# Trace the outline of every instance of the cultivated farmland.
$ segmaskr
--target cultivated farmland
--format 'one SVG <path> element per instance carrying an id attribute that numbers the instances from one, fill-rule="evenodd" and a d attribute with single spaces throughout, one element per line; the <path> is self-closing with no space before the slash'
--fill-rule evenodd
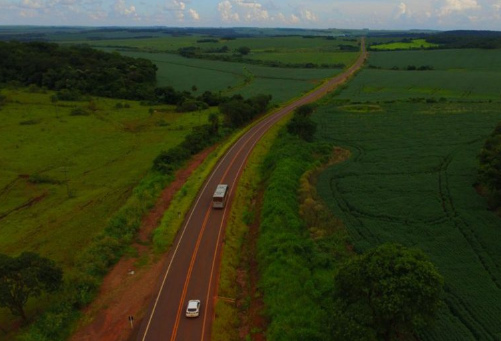
<path id="1" fill-rule="evenodd" d="M 474 62 L 461 63 L 467 52 L 453 63 L 454 68 L 465 68 L 465 72 L 445 71 L 410 71 L 364 70 L 337 99 L 333 97 L 322 106 L 314 117 L 319 125 L 318 138 L 351 150 L 352 156 L 349 161 L 326 170 L 319 179 L 318 190 L 333 211 L 347 226 L 356 250 L 364 251 L 386 242 L 395 242 L 424 250 L 445 277 L 445 304 L 436 323 L 432 328 L 420 331 L 420 340 L 498 340 L 501 333 L 501 251 L 499 244 L 501 233 L 499 217 L 487 210 L 485 199 L 476 192 L 475 186 L 478 163 L 477 156 L 486 138 L 501 119 L 499 73 L 475 70 L 469 66 Z M 412 103 L 407 100 L 413 97 L 443 97 L 449 97 L 448 103 Z M 384 58 L 397 60 L 402 52 L 395 52 L 396 56 L 373 53 L 369 63 L 378 65 L 389 64 Z M 436 51 L 420 52 L 421 60 L 410 51 L 414 64 L 423 65 L 431 62 Z M 352 104 L 340 104 L 339 99 L 351 100 Z M 488 51 L 478 51 L 479 55 L 486 55 Z M 361 101 L 369 101 L 364 104 L 352 103 Z"/>
<path id="2" fill-rule="evenodd" d="M 422 49 L 438 47 L 440 45 L 427 42 L 425 39 L 415 39 L 409 42 L 404 41 L 400 42 L 395 42 L 384 44 L 375 45 L 371 45 L 370 48 L 374 50 L 401 50 Z"/>
<path id="3" fill-rule="evenodd" d="M 199 94 L 206 90 L 215 91 L 222 91 L 225 95 L 240 94 L 246 97 L 258 94 L 271 94 L 275 103 L 286 101 L 312 89 L 323 80 L 340 73 L 342 69 L 294 69 L 276 68 L 225 62 L 184 58 L 178 55 L 161 53 L 128 52 L 121 51 L 122 54 L 137 58 L 144 58 L 152 60 L 158 67 L 157 79 L 160 86 L 171 86 L 179 90 L 190 90 L 194 84 L 198 89 Z"/>
<path id="4" fill-rule="evenodd" d="M 389 69 L 396 67 L 404 69 L 411 65 L 419 67 L 425 65 L 430 66 L 435 70 L 459 71 L 470 72 L 480 71 L 501 72 L 501 50 L 495 49 L 487 49 L 483 50 L 479 49 L 448 49 L 447 50 L 413 51 L 372 52 L 370 58 L 370 64 L 378 68 Z"/>

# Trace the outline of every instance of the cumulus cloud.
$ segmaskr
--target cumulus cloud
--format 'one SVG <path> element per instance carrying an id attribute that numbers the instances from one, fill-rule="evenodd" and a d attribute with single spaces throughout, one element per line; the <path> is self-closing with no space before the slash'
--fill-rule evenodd
<path id="1" fill-rule="evenodd" d="M 132 16 L 136 14 L 136 9 L 134 5 L 128 6 L 126 5 L 124 0 L 116 0 L 113 7 L 116 14 L 122 15 L 125 16 Z"/>
<path id="2" fill-rule="evenodd" d="M 401 2 L 396 8 L 394 18 L 397 19 L 403 18 L 408 19 L 412 17 L 412 12 L 408 7 L 406 3 Z"/>
<path id="3" fill-rule="evenodd" d="M 193 9 L 189 9 L 188 12 L 190 16 L 193 20 L 198 20 L 196 21 L 200 20 L 200 16 L 198 12 L 197 11 Z"/>
<path id="4" fill-rule="evenodd" d="M 218 6 L 218 10 L 220 14 L 221 19 L 226 22 L 235 21 L 239 21 L 240 19 L 238 13 L 233 12 L 233 7 L 232 3 L 228 0 L 219 3 Z"/>
<path id="5" fill-rule="evenodd" d="M 290 20 L 292 24 L 296 24 L 300 22 L 301 21 L 299 17 L 293 14 L 291 14 L 291 18 Z"/>
<path id="6" fill-rule="evenodd" d="M 318 21 L 318 17 L 311 11 L 307 9 L 301 9 L 300 11 L 300 15 L 302 20 L 312 22 L 316 22 Z"/>
<path id="7" fill-rule="evenodd" d="M 22 4 L 22 7 L 30 9 L 40 9 L 45 7 L 45 5 L 43 1 L 41 0 L 23 0 L 21 4 Z"/>
<path id="8" fill-rule="evenodd" d="M 481 8 L 477 1 L 478 0 L 445 0 L 445 3 L 439 9 L 437 13 L 439 17 L 447 16 L 455 13 L 462 12 L 469 10 L 475 10 Z"/>
<path id="9" fill-rule="evenodd" d="M 200 14 L 196 10 L 192 8 L 188 8 L 187 3 L 183 1 L 177 0 L 170 0 L 165 7 L 164 10 L 171 12 L 179 22 L 183 22 L 187 18 L 196 21 L 200 20 Z"/>
<path id="10" fill-rule="evenodd" d="M 273 20 L 265 6 L 259 2 L 254 0 L 226 0 L 218 3 L 218 10 L 220 14 L 221 19 L 226 22 L 238 21 L 243 20 L 249 22 L 259 22 Z"/>

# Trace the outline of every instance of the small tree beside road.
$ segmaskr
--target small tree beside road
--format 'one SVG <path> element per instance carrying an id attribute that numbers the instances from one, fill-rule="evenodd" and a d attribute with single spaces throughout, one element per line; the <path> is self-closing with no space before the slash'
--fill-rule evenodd
<path id="1" fill-rule="evenodd" d="M 11 257 L 4 254 L 0 254 L 0 307 L 5 307 L 9 309 L 13 315 L 20 316 L 25 322 L 27 319 L 24 308 L 29 298 L 39 297 L 44 292 L 54 292 L 61 286 L 63 273 L 61 269 L 52 261 L 32 252 L 25 252 L 17 257 Z"/>

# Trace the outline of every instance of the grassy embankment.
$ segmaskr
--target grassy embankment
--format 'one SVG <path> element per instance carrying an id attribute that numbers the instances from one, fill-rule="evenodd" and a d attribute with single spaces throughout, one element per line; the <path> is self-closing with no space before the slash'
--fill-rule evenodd
<path id="1" fill-rule="evenodd" d="M 330 168 L 319 178 L 318 191 L 333 213 L 342 220 L 348 229 L 356 250 L 361 252 L 386 242 L 397 242 L 409 247 L 418 247 L 428 255 L 445 279 L 445 304 L 434 326 L 418 333 L 421 340 L 496 340 L 500 334 L 501 309 L 497 303 L 501 301 L 501 255 L 497 242 L 501 237 L 499 217 L 487 210 L 485 199 L 477 194 L 474 186 L 477 180 L 478 154 L 486 138 L 501 119 L 498 83 L 501 76 L 498 60 L 489 56 L 500 51 L 457 51 L 458 57 L 445 60 L 436 57 L 452 57 L 453 52 L 431 51 L 416 52 L 372 53 L 369 62 L 376 65 L 409 64 L 432 65 L 437 71 L 407 71 L 365 70 L 337 97 L 330 97 L 313 117 L 320 127 L 317 136 L 318 140 L 339 145 L 352 151 L 353 157 L 345 163 Z M 489 73 L 476 69 L 486 67 L 472 61 L 476 56 L 483 61 L 491 60 L 492 69 Z M 441 96 L 447 97 L 446 102 L 418 101 L 413 97 L 437 98 Z M 448 64 L 453 70 L 443 70 Z M 376 92 L 368 89 L 381 89 Z"/>
<path id="2" fill-rule="evenodd" d="M 257 246 L 257 256 L 261 276 L 259 284 L 265 306 L 264 314 L 270 320 L 266 333 L 267 339 L 274 340 L 324 339 L 329 338 L 329 315 L 335 272 L 341 262 L 349 253 L 346 247 L 346 232 L 341 223 L 322 210 L 322 203 L 316 197 L 308 172 L 328 162 L 333 148 L 327 144 L 309 144 L 282 131 L 262 167 L 266 183 L 261 214 L 260 233 Z"/>
<path id="3" fill-rule="evenodd" d="M 91 105 L 95 110 L 88 109 L 90 102 L 58 102 L 57 106 L 50 101 L 51 94 L 32 93 L 16 90 L 3 90 L 9 102 L 0 110 L 3 122 L 1 138 L 3 145 L 1 156 L 3 167 L 0 175 L 2 228 L 1 251 L 13 255 L 23 251 L 35 251 L 54 260 L 63 267 L 68 288 L 82 279 L 81 272 L 91 273 L 87 289 L 82 289 L 78 304 L 84 304 L 90 300 L 93 290 L 98 286 L 100 277 L 125 250 L 140 222 L 140 218 L 154 203 L 159 193 L 172 178 L 149 172 L 152 160 L 162 150 L 171 148 L 181 142 L 186 134 L 208 116 L 209 112 L 182 114 L 175 113 L 172 107 L 156 107 L 157 113 L 150 114 L 148 108 L 140 106 L 138 102 L 94 98 Z M 27 311 L 30 319 L 51 305 L 55 297 L 49 296 L 28 302 Z M 107 238 L 116 228 L 123 229 L 118 237 L 123 243 L 113 245 L 111 253 L 99 248 L 111 240 Z M 1 323 L 4 330 L 10 330 L 16 321 L 5 308 L 1 310 Z M 70 112 L 79 107 L 87 108 L 88 116 L 73 116 Z M 58 293 L 58 300 L 64 301 L 66 294 Z M 117 110 L 117 103 L 127 106 Z M 97 253 L 89 252 L 89 247 Z"/>

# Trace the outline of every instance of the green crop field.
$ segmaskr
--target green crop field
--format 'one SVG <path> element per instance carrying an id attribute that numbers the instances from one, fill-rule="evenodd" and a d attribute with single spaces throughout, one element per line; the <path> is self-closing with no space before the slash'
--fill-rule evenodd
<path id="1" fill-rule="evenodd" d="M 349 88 L 341 94 L 340 98 L 358 101 L 383 101 L 413 98 L 442 98 L 466 100 L 495 100 L 501 98 L 501 72 L 484 71 L 464 72 L 444 71 L 440 70 L 432 71 L 401 71 L 365 69 L 350 84 Z"/>
<path id="2" fill-rule="evenodd" d="M 179 90 L 190 90 L 194 84 L 197 88 L 197 95 L 207 90 L 214 91 L 223 91 L 226 95 L 239 94 L 247 96 L 263 93 L 272 95 L 274 103 L 284 102 L 314 88 L 321 81 L 340 73 L 342 69 L 296 69 L 276 68 L 225 62 L 185 58 L 178 55 L 162 53 L 127 52 L 121 51 L 122 54 L 133 57 L 139 57 L 152 60 L 158 67 L 157 77 L 159 86 L 172 86 Z"/>
<path id="3" fill-rule="evenodd" d="M 501 50 L 495 49 L 489 50 L 469 49 L 450 50 L 441 50 L 421 51 L 423 50 L 407 51 L 377 52 L 371 52 L 370 57 L 370 64 L 376 67 L 387 69 L 395 67 L 402 69 L 412 65 L 419 67 L 425 65 L 432 66 L 434 70 L 465 71 L 465 72 L 480 71 L 491 71 L 501 72 Z"/>
<path id="4" fill-rule="evenodd" d="M 376 45 L 371 45 L 370 48 L 374 50 L 392 50 L 413 49 L 423 49 L 436 47 L 440 46 L 438 44 L 430 43 L 423 39 L 415 39 L 410 42 L 398 42 Z"/>
<path id="5" fill-rule="evenodd" d="M 198 47 L 204 49 L 219 48 L 227 45 L 231 50 L 246 46 L 257 52 L 288 50 L 301 50 L 332 51 L 339 50 L 339 45 L 346 45 L 357 46 L 357 42 L 340 38 L 332 40 L 329 40 L 322 37 L 318 38 L 305 38 L 297 36 L 289 37 L 270 37 L 248 38 L 240 38 L 229 40 L 199 36 L 183 36 L 177 37 L 169 36 L 152 38 L 136 39 L 87 40 L 76 40 L 64 41 L 64 43 L 77 44 L 88 44 L 95 47 L 124 47 L 139 49 L 146 51 L 150 50 L 161 51 L 175 51 L 180 48 L 192 46 Z M 204 39 L 215 39 L 219 42 L 196 43 L 197 41 Z"/>
<path id="6" fill-rule="evenodd" d="M 277 61 L 285 63 L 310 63 L 319 65 L 324 64 L 343 64 L 347 66 L 355 62 L 359 54 L 358 52 L 320 52 L 316 51 L 298 52 L 291 52 L 284 51 L 280 52 L 273 52 L 253 53 L 248 56 L 248 58 L 266 61 Z"/>
<path id="7" fill-rule="evenodd" d="M 9 101 L 0 111 L 1 120 L 0 137 L 2 148 L 0 152 L 0 218 L 1 228 L 0 249 L 10 255 L 26 250 L 34 250 L 57 261 L 66 267 L 71 265 L 76 252 L 86 245 L 92 237 L 103 229 L 107 221 L 129 196 L 132 190 L 150 168 L 152 161 L 160 151 L 177 145 L 194 125 L 206 122 L 207 112 L 178 114 L 167 108 L 168 112 L 158 112 L 150 115 L 148 107 L 142 107 L 136 102 L 105 99 L 95 99 L 98 109 L 89 116 L 71 116 L 70 112 L 76 106 L 86 106 L 89 102 L 58 102 L 58 110 L 49 100 L 50 94 L 35 94 L 18 91 L 5 92 Z M 114 109 L 117 102 L 130 104 L 131 108 Z M 33 175 L 45 179 L 42 183 L 30 182 Z M 71 199 L 67 196 L 66 179 L 71 193 Z"/>
<path id="8" fill-rule="evenodd" d="M 498 243 L 501 238 L 500 218 L 488 210 L 485 199 L 478 194 L 475 187 L 478 164 L 477 156 L 486 138 L 501 119 L 499 73 L 469 69 L 475 62 L 460 57 L 452 64 L 469 71 L 407 71 L 363 70 L 337 98 L 352 100 L 351 105 L 339 105 L 336 97 L 329 98 L 313 117 L 319 125 L 317 138 L 348 149 L 353 153 L 347 162 L 327 169 L 319 178 L 318 191 L 333 211 L 346 225 L 356 250 L 363 251 L 387 242 L 395 242 L 424 250 L 445 278 L 444 305 L 435 324 L 430 328 L 419 332 L 420 340 L 499 340 L 501 335 L 501 250 Z M 458 98 L 462 100 L 443 103 L 422 103 L 398 102 L 413 97 L 425 97 L 429 96 Z M 423 59 L 413 59 L 416 64 L 425 65 L 437 51 L 422 52 Z M 371 56 L 370 63 L 387 63 L 375 52 Z M 396 60 L 401 52 L 387 53 L 386 58 Z M 460 96 L 467 88 L 471 91 L 468 96 Z M 372 101 L 362 105 L 352 104 L 358 101 Z M 384 103 L 388 99 L 397 100 L 397 103 Z M 478 99 L 493 99 L 479 104 Z"/>

